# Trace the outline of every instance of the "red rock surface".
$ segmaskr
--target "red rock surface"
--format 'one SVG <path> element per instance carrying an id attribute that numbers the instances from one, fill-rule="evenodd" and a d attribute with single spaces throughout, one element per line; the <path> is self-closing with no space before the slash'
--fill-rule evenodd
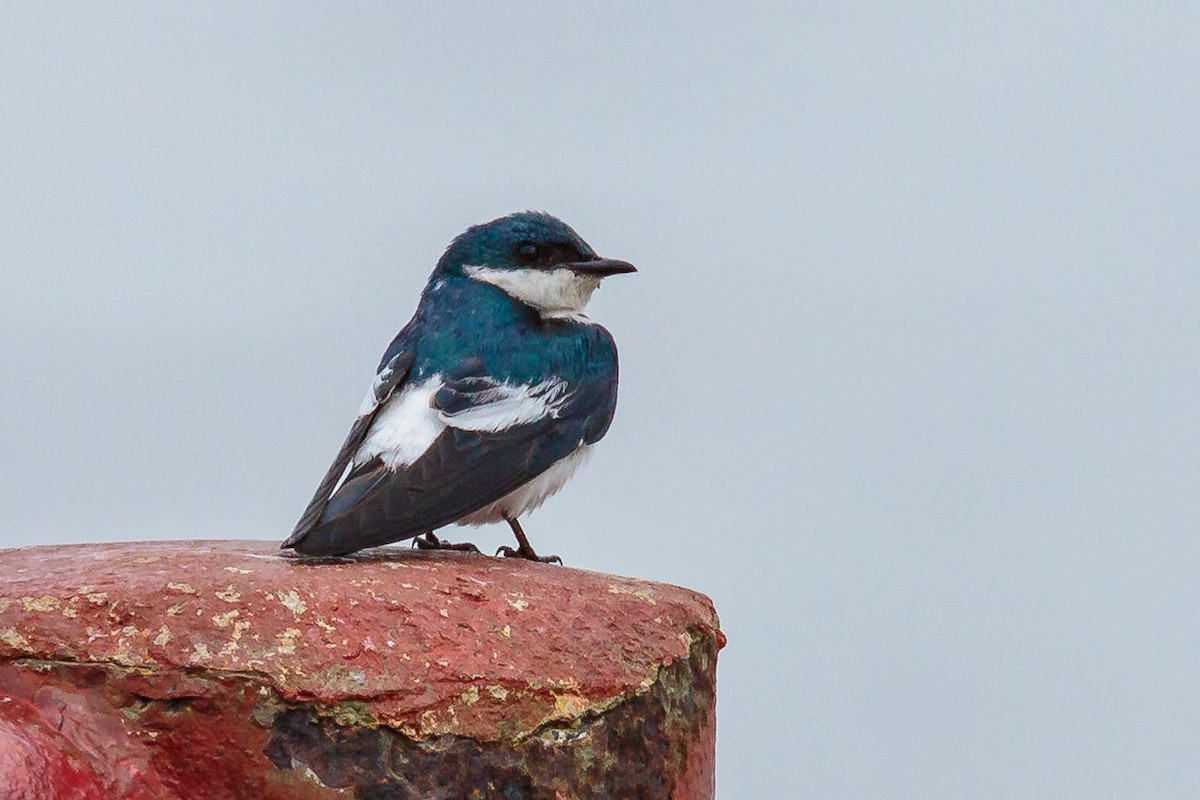
<path id="1" fill-rule="evenodd" d="M 43 718 L 32 702 L 5 695 L 0 697 L 3 715 L 0 719 L 0 795 L 9 800 L 39 800 L 43 798 L 58 798 L 62 800 L 105 800 L 109 795 L 104 781 L 85 754 Z"/>
<path id="2" fill-rule="evenodd" d="M 404 764 L 433 752 L 426 745 L 446 738 L 525 754 L 503 762 L 481 787 L 506 785 L 510 796 L 540 797 L 537 781 L 561 782 L 549 768 L 525 764 L 530 739 L 549 735 L 589 765 L 595 754 L 579 755 L 574 732 L 600 721 L 621 732 L 647 720 L 686 739 L 663 745 L 675 753 L 668 795 L 681 798 L 711 797 L 713 730 L 711 680 L 716 650 L 724 643 L 712 605 L 706 597 L 683 588 L 515 560 L 384 548 L 350 560 L 313 562 L 280 553 L 272 543 L 214 541 L 91 545 L 0 550 L 0 689 L 31 708 L 38 692 L 58 691 L 56 707 L 95 707 L 91 724 L 108 745 L 121 751 L 128 774 L 99 778 L 139 792 L 138 764 L 151 760 L 163 777 L 162 787 L 143 781 L 146 796 L 268 796 L 283 783 L 270 772 L 296 773 L 306 761 L 304 788 L 294 780 L 280 797 L 325 797 L 324 788 L 370 780 L 388 788 L 416 780 Z M 188 794 L 189 773 L 169 759 L 193 757 L 196 737 L 228 736 L 210 780 L 226 794 Z M 0 752 L 35 760 L 59 745 L 21 743 L 43 735 L 25 711 L 14 717 L 1 706 Z M 357 744 L 382 766 L 362 768 L 345 744 L 352 732 L 381 729 L 401 737 L 386 745 L 368 737 Z M 596 781 L 614 781 L 612 764 L 596 772 Z M 205 726 L 214 720 L 229 726 L 222 735 Z M 707 684 L 695 693 L 687 685 L 697 675 Z M 240 784 L 228 776 L 230 769 L 246 776 Z M 626 705 L 633 720 L 618 723 Z"/>
<path id="3" fill-rule="evenodd" d="M 88 696 L 43 686 L 28 693 L 27 697 L 0 694 L 0 796 L 8 800 L 110 800 L 115 797 L 137 800 L 153 800 L 164 797 L 164 788 L 150 770 L 149 754 L 127 735 L 121 717 Z"/>

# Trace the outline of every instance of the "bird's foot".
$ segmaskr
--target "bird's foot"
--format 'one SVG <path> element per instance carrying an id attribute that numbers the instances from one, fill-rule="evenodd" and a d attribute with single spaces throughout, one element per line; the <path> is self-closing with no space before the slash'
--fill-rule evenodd
<path id="1" fill-rule="evenodd" d="M 496 553 L 497 556 L 502 556 L 506 558 L 520 558 L 531 561 L 542 563 L 555 563 L 562 565 L 562 560 L 558 555 L 540 556 L 530 547 L 523 547 L 513 548 L 506 546 L 501 546 Z"/>
<path id="2" fill-rule="evenodd" d="M 414 539 L 413 546 L 418 549 L 425 550 L 446 550 L 464 552 L 479 553 L 481 552 L 477 546 L 469 542 L 457 543 L 452 543 L 436 537 L 431 531 L 424 534 Z"/>

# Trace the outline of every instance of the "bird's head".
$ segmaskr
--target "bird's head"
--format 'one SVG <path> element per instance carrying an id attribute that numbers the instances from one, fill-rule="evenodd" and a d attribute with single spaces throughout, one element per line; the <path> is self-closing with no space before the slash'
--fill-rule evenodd
<path id="1" fill-rule="evenodd" d="M 462 275 L 474 280 L 496 286 L 517 300 L 535 309 L 544 317 L 567 317 L 580 314 L 602 279 L 610 275 L 637 271 L 634 266 L 624 261 L 602 258 L 570 227 L 555 217 L 539 212 L 520 212 L 469 228 L 454 240 L 439 261 L 435 275 Z"/>

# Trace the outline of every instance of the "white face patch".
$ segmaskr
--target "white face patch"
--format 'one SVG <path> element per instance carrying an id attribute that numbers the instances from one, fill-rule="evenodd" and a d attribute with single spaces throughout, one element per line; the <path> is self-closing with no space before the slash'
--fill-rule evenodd
<path id="1" fill-rule="evenodd" d="M 466 274 L 473 279 L 497 286 L 515 299 L 536 309 L 543 317 L 552 318 L 573 317 L 581 314 L 592 294 L 600 283 L 600 277 L 578 273 L 565 268 L 551 270 L 535 269 L 499 269 L 490 267 L 467 265 L 465 269 Z"/>

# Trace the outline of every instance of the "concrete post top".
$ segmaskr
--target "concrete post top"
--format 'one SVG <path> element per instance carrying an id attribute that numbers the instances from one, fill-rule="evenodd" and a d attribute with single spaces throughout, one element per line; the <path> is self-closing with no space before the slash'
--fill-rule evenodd
<path id="1" fill-rule="evenodd" d="M 725 644 L 712 603 L 703 595 L 679 587 L 554 566 L 476 555 L 383 547 L 343 560 L 308 561 L 279 551 L 273 542 L 215 540 L 50 546 L 0 551 L 0 662 L 18 659 L 111 665 L 141 673 L 145 697 L 191 696 L 210 685 L 191 676 L 210 671 L 244 674 L 266 682 L 283 700 L 344 707 L 361 724 L 383 724 L 422 740 L 449 733 L 482 741 L 516 740 L 551 722 L 567 723 L 600 712 L 652 686 L 663 668 L 685 658 L 702 639 L 715 649 Z"/>

